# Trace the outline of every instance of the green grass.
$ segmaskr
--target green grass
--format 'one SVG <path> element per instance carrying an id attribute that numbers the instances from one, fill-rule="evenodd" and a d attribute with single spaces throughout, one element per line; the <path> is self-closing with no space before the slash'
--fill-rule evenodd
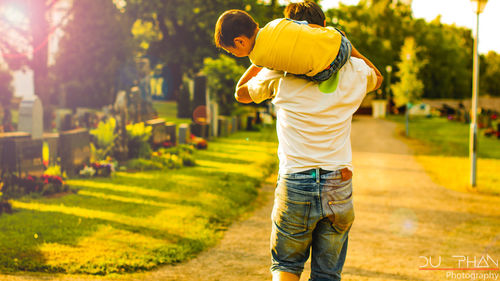
<path id="1" fill-rule="evenodd" d="M 412 146 L 417 148 L 418 154 L 457 156 L 461 156 L 468 157 L 469 153 L 469 135 L 470 125 L 459 122 L 450 121 L 445 118 L 433 117 L 435 118 L 411 117 L 409 124 L 409 138 L 420 141 Z M 478 134 L 478 157 L 483 158 L 491 158 L 500 159 L 500 140 L 492 137 L 485 137 L 481 129 Z M 404 133 L 404 116 L 390 116 L 389 120 L 395 121 L 402 125 Z"/>
<path id="2" fill-rule="evenodd" d="M 172 122 L 178 125 L 184 123 L 191 123 L 191 119 L 189 118 L 178 118 L 177 115 L 177 106 L 176 102 L 164 101 L 154 101 L 153 104 L 154 109 L 157 111 L 158 115 L 159 118 L 163 118 L 164 120 L 168 122 Z"/>
<path id="3" fill-rule="evenodd" d="M 258 187 L 277 164 L 275 153 L 277 147 L 275 131 L 269 127 L 259 132 L 239 132 L 228 138 L 220 138 L 209 143 L 208 149 L 195 152 L 197 166 L 176 170 L 132 173 L 118 172 L 112 178 L 86 179 L 71 179 L 66 182 L 78 193 L 55 198 L 26 197 L 11 201 L 15 211 L 12 215 L 0 215 L 0 272 L 16 272 L 20 271 L 78 273 L 102 275 L 112 273 L 133 272 L 152 269 L 162 264 L 173 264 L 187 259 L 216 243 L 230 223 L 254 207 L 253 203 L 258 193 Z"/>
<path id="4" fill-rule="evenodd" d="M 470 161 L 468 156 L 469 142 L 469 125 L 467 124 L 451 121 L 444 118 L 411 118 L 409 128 L 409 138 L 405 138 L 405 125 L 403 116 L 390 116 L 388 119 L 398 123 L 398 135 L 406 141 L 415 152 L 417 161 L 423 165 L 426 171 L 435 182 L 450 189 L 463 192 L 478 192 L 490 194 L 500 194 L 500 149 L 500 140 L 496 138 L 489 138 L 484 136 L 482 130 L 479 131 L 478 142 L 477 183 L 477 187 L 473 189 L 470 185 Z"/>

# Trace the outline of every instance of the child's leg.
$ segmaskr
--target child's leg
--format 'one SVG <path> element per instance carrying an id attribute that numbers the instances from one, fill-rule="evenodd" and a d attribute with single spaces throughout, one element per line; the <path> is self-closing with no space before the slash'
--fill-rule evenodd
<path id="1" fill-rule="evenodd" d="M 328 80 L 331 76 L 339 70 L 347 61 L 350 57 L 352 49 L 352 46 L 350 42 L 347 38 L 342 32 L 337 29 L 339 33 L 341 33 L 342 37 L 340 46 L 339 51 L 335 60 L 331 63 L 329 68 L 322 71 L 313 76 L 312 76 L 310 80 L 319 82 Z"/>

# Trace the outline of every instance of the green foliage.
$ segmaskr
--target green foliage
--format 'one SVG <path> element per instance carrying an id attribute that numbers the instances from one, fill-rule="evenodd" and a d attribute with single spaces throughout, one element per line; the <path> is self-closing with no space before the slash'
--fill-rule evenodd
<path id="1" fill-rule="evenodd" d="M 133 36 L 139 47 L 139 53 L 144 55 L 147 51 L 151 42 L 157 41 L 162 39 L 162 35 L 157 25 L 154 21 L 137 19 L 134 23 L 131 31 Z"/>
<path id="2" fill-rule="evenodd" d="M 135 124 L 130 124 L 126 126 L 127 133 L 128 137 L 129 158 L 150 158 L 152 151 L 149 142 L 149 140 L 152 134 L 152 126 L 147 126 L 143 123 L 137 123 Z"/>
<path id="3" fill-rule="evenodd" d="M 440 17 L 429 23 L 414 26 L 416 43 L 422 50 L 416 55 L 422 60 L 429 62 L 422 67 L 419 77 L 424 82 L 424 97 L 431 98 L 462 98 L 470 96 L 472 73 L 472 42 L 471 31 L 465 28 L 447 25 L 440 23 Z"/>
<path id="4" fill-rule="evenodd" d="M 143 33 L 136 33 L 136 39 L 141 40 L 141 44 L 147 48 L 146 54 L 154 58 L 153 65 L 158 61 L 165 62 L 172 76 L 169 85 L 177 95 L 182 83 L 182 78 L 185 74 L 192 77 L 202 69 L 204 57 L 216 57 L 219 51 L 215 47 L 213 40 L 213 34 L 217 18 L 227 9 L 240 9 L 248 11 L 262 26 L 274 18 L 281 17 L 282 7 L 276 7 L 277 0 L 268 2 L 257 0 L 194 0 L 190 1 L 168 0 L 127 0 L 126 13 L 132 19 L 151 23 L 154 30 L 158 30 L 162 35 L 147 36 Z M 247 58 L 242 61 L 248 63 Z"/>
<path id="5" fill-rule="evenodd" d="M 472 71 L 472 42 L 471 30 L 453 25 L 442 24 L 439 17 L 429 23 L 422 19 L 413 19 L 411 12 L 411 6 L 403 2 L 407 1 L 378 0 L 380 1 L 362 1 L 356 6 L 349 6 L 341 4 L 339 8 L 327 11 L 327 24 L 332 24 L 346 31 L 348 37 L 356 48 L 379 68 L 384 75 L 386 65 L 392 66 L 394 71 L 398 71 L 396 67 L 405 38 L 414 37 L 417 45 L 421 49 L 417 54 L 418 60 L 430 62 L 423 65 L 418 77 L 424 85 L 423 98 L 462 98 L 470 95 Z M 385 78 L 382 89 L 388 89 L 387 83 L 392 84 L 400 80 L 393 75 L 390 80 Z"/>
<path id="6" fill-rule="evenodd" d="M 78 0 L 73 2 L 71 19 L 64 29 L 65 36 L 61 39 L 55 64 L 52 70 L 54 92 L 64 91 L 67 95 L 68 106 L 73 107 L 81 106 L 98 108 L 113 102 L 117 88 L 119 71 L 125 68 L 127 61 L 133 57 L 131 25 L 125 15 L 118 10 L 111 1 Z"/>
<path id="7" fill-rule="evenodd" d="M 116 119 L 110 117 L 107 121 L 103 122 L 104 121 L 100 121 L 96 129 L 94 129 L 90 130 L 90 134 L 94 136 L 97 142 L 97 145 L 102 148 L 112 146 L 117 136 L 115 132 L 116 126 Z"/>
<path id="8" fill-rule="evenodd" d="M 419 154 L 450 156 L 468 157 L 469 153 L 469 141 L 470 125 L 459 122 L 450 121 L 445 118 L 422 118 L 412 117 L 410 124 L 410 139 L 418 140 L 420 144 L 417 143 L 412 146 Z M 500 159 L 500 141 L 496 138 L 484 136 L 484 130 L 478 131 L 478 158 L 493 158 Z M 392 120 L 402 124 L 404 123 L 404 116 L 392 116 Z"/>
<path id="9" fill-rule="evenodd" d="M 60 176 L 64 175 L 62 174 L 60 165 L 52 165 L 48 167 L 47 168 L 43 173 L 44 175 L 55 176 Z"/>
<path id="10" fill-rule="evenodd" d="M 189 145 L 180 145 L 175 147 L 169 148 L 162 148 L 157 151 L 151 153 L 151 157 L 147 159 L 142 158 L 129 160 L 126 165 L 128 169 L 141 171 L 158 170 L 178 169 L 186 166 L 195 166 L 196 164 L 195 158 L 193 154 L 194 150 L 193 146 Z"/>
<path id="11" fill-rule="evenodd" d="M 204 61 L 204 66 L 203 71 L 207 76 L 208 87 L 212 95 L 218 102 L 220 113 L 222 115 L 231 115 L 236 103 L 234 96 L 235 88 L 237 82 L 245 70 L 242 66 L 238 65 L 234 59 L 224 55 L 219 55 L 218 59 L 206 58 Z"/>
<path id="12" fill-rule="evenodd" d="M 92 149 L 95 154 L 95 160 L 102 160 L 106 159 L 106 157 L 111 155 L 113 151 L 115 145 L 115 141 L 117 137 L 117 135 L 115 131 L 116 127 L 116 120 L 110 116 L 106 122 L 100 121 L 97 128 L 90 130 L 90 133 L 94 138 L 96 142 L 97 146 Z"/>
<path id="13" fill-rule="evenodd" d="M 3 70 L 5 69 L 0 68 L 0 103 L 2 107 L 4 107 L 10 105 L 11 99 L 13 95 L 12 78 L 12 76 L 8 70 Z"/>
<path id="14" fill-rule="evenodd" d="M 405 41 L 401 51 L 401 61 L 397 64 L 399 71 L 395 75 L 401 80 L 391 87 L 394 95 L 396 105 L 399 106 L 409 103 L 415 103 L 420 100 L 423 92 L 424 85 L 418 78 L 419 72 L 424 63 L 417 58 L 417 50 L 414 39 L 409 36 Z"/>
<path id="15" fill-rule="evenodd" d="M 165 169 L 163 164 L 156 161 L 150 159 L 136 158 L 137 159 L 132 159 L 128 161 L 127 160 L 126 167 L 131 170 L 146 171 L 161 170 Z"/>
<path id="16" fill-rule="evenodd" d="M 193 145 L 182 144 L 174 147 L 168 148 L 163 148 L 158 150 L 158 153 L 165 155 L 167 155 L 167 158 L 172 158 L 172 156 L 177 156 L 177 157 L 182 165 L 183 166 L 195 166 L 196 162 L 193 153 L 194 153 L 194 149 Z"/>
<path id="17" fill-rule="evenodd" d="M 480 68 L 484 69 L 484 72 L 480 74 L 481 84 L 479 88 L 481 93 L 483 92 L 489 95 L 494 96 L 500 97 L 500 54 L 491 51 L 485 56 L 484 64 L 480 64 Z"/>

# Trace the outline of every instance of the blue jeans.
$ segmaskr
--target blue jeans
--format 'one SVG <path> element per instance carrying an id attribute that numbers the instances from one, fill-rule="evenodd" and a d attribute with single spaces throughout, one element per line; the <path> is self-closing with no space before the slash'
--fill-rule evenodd
<path id="1" fill-rule="evenodd" d="M 340 171 L 323 172 L 318 169 L 312 169 L 307 171 L 298 173 L 279 175 L 278 181 L 275 193 L 275 200 L 272 215 L 271 249 L 272 259 L 271 271 L 283 271 L 300 275 L 311 251 L 311 281 L 341 280 L 341 273 L 346 256 L 349 231 L 354 219 L 354 212 L 352 198 L 352 183 L 351 179 L 342 182 Z"/>

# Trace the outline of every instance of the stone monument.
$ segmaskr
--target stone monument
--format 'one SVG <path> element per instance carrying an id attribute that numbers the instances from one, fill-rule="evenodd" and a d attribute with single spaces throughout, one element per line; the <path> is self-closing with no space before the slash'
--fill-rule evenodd
<path id="1" fill-rule="evenodd" d="M 31 134 L 32 139 L 41 139 L 43 135 L 43 109 L 41 101 L 37 96 L 32 96 L 34 97 L 25 98 L 21 101 L 19 109 L 18 130 L 19 131 L 27 132 Z"/>

